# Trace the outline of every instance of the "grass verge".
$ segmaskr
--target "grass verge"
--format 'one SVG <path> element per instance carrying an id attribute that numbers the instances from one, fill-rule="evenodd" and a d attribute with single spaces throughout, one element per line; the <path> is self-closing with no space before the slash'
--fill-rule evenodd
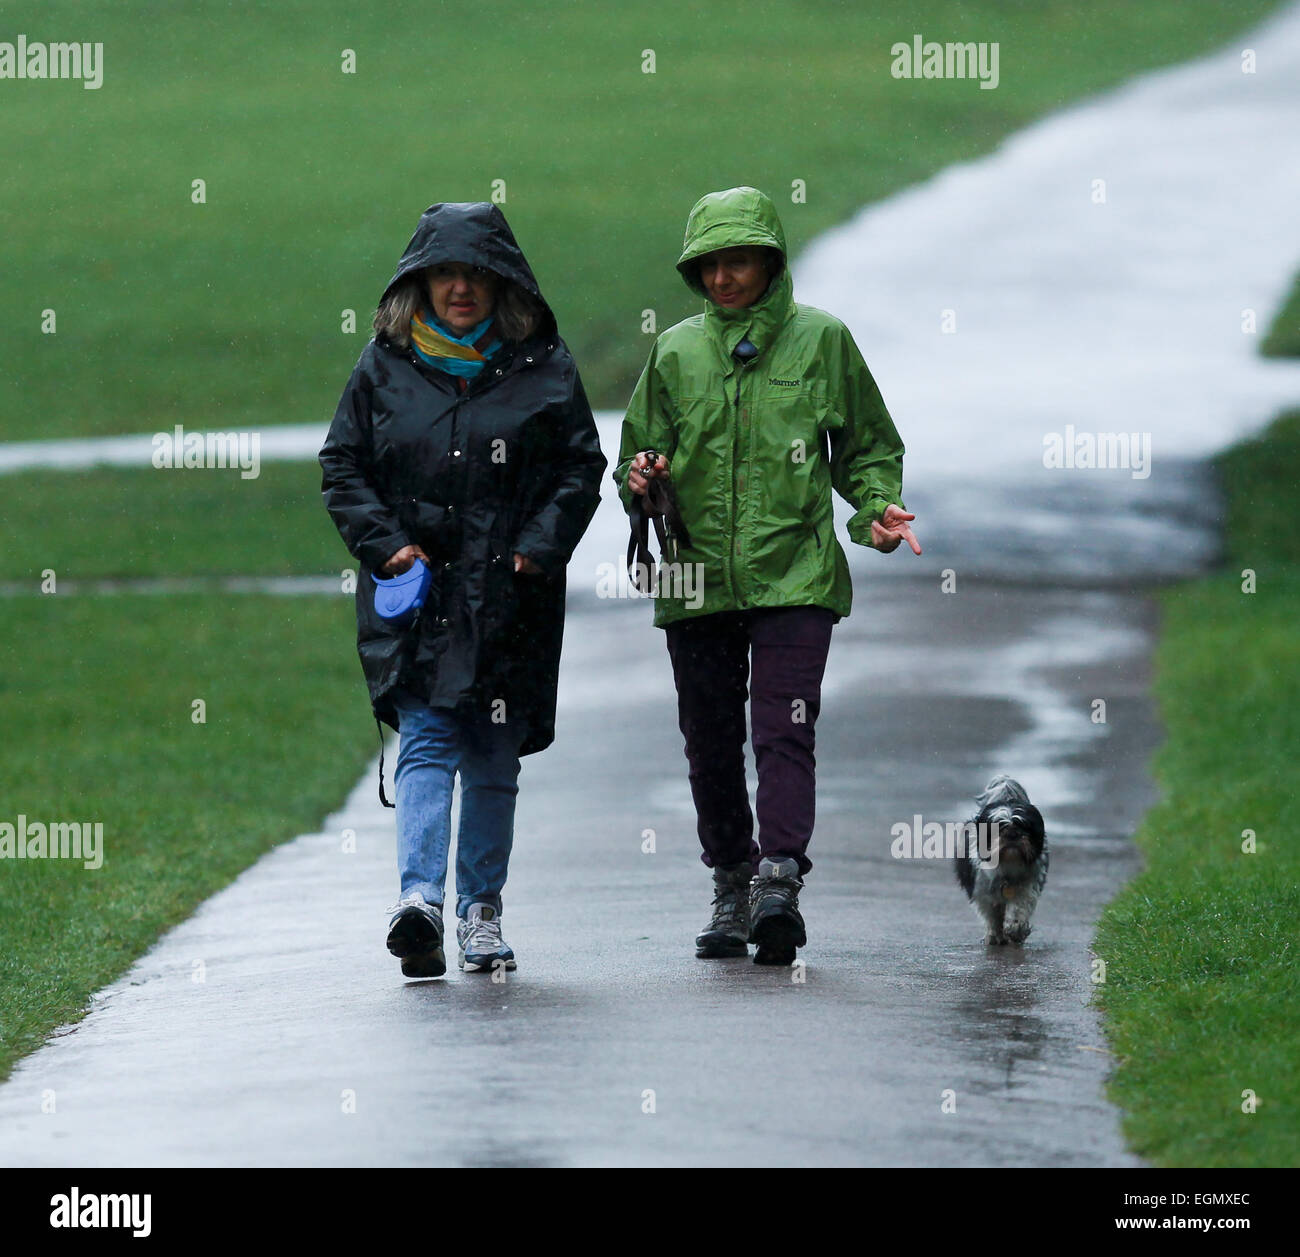
<path id="1" fill-rule="evenodd" d="M 9 598 L 4 601 L 6 631 L 0 665 L 0 723 L 8 732 L 0 770 L 1 822 L 99 821 L 103 826 L 103 862 L 97 870 L 65 859 L 5 859 L 0 883 L 0 1078 L 56 1026 L 81 1018 L 90 994 L 116 978 L 163 933 L 285 837 L 314 830 L 354 783 L 378 746 L 355 655 L 350 598 L 242 596 L 228 599 L 175 596 Z M 206 703 L 206 723 L 192 722 L 193 700 Z"/>
<path id="2" fill-rule="evenodd" d="M 29 582 L 34 590 L 47 569 L 58 579 L 322 575 L 357 566 L 344 547 L 321 499 L 321 471 L 316 461 L 264 463 L 255 479 L 242 479 L 236 470 L 167 471 L 150 468 L 95 468 L 77 472 L 33 471 L 4 477 L 6 543 L 0 551 L 0 581 Z"/>
<path id="3" fill-rule="evenodd" d="M 1168 737 L 1153 764 L 1164 798 L 1146 817 L 1136 838 L 1147 867 L 1103 913 L 1094 950 L 1108 965 L 1100 999 L 1118 1064 L 1109 1095 L 1125 1111 L 1124 1130 L 1136 1153 L 1167 1167 L 1300 1165 L 1300 1057 L 1294 1047 L 1300 1012 L 1300 848 L 1295 827 L 1300 734 L 1300 542 L 1294 527 L 1296 494 L 1300 484 L 1300 409 L 1284 414 L 1260 437 L 1231 448 L 1219 461 L 1227 501 L 1225 570 L 1165 592 L 1155 687 Z M 1253 571 L 1255 592 L 1243 591 Z"/>
<path id="4" fill-rule="evenodd" d="M 1261 345 L 1261 353 L 1270 357 L 1300 357 L 1300 274 L 1295 279 L 1281 311 L 1277 315 L 1267 335 Z"/>

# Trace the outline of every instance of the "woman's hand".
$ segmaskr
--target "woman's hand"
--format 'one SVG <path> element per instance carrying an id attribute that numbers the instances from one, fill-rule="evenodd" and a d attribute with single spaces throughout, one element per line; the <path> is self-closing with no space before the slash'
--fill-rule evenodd
<path id="1" fill-rule="evenodd" d="M 629 489 L 635 494 L 642 495 L 646 494 L 649 478 L 666 478 L 669 474 L 669 466 L 667 460 L 662 454 L 658 455 L 653 465 L 650 464 L 646 451 L 637 453 L 635 460 L 629 468 L 627 481 Z"/>
<path id="2" fill-rule="evenodd" d="M 537 575 L 541 574 L 541 570 L 531 558 L 517 552 L 513 556 L 515 573 L 520 573 L 528 575 Z"/>
<path id="3" fill-rule="evenodd" d="M 408 545 L 396 552 L 384 566 L 383 571 L 391 577 L 408 571 L 417 559 L 429 562 L 428 557 L 418 545 Z"/>
<path id="4" fill-rule="evenodd" d="M 898 547 L 901 541 L 906 540 L 915 554 L 922 555 L 922 549 L 907 522 L 915 519 L 915 515 L 904 511 L 896 505 L 890 504 L 886 509 L 880 522 L 873 521 L 871 527 L 873 547 L 888 554 Z"/>

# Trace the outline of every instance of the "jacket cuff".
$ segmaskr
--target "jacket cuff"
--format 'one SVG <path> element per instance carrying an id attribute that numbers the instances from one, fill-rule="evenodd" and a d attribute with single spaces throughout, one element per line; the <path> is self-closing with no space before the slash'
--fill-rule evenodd
<path id="1" fill-rule="evenodd" d="M 524 541 L 512 546 L 509 554 L 505 556 L 510 572 L 514 574 L 514 554 L 517 553 L 530 560 L 536 565 L 541 575 L 550 578 L 565 571 L 567 564 L 553 549 L 536 547 L 530 548 L 528 542 Z"/>
<path id="2" fill-rule="evenodd" d="M 891 505 L 897 505 L 902 509 L 906 509 L 901 502 L 891 498 L 875 496 L 869 499 L 849 521 L 848 530 L 851 541 L 874 549 L 871 526 L 872 522 L 880 522 L 887 507 Z"/>
<path id="3" fill-rule="evenodd" d="M 618 495 L 626 512 L 630 513 L 632 504 L 632 493 L 627 483 L 628 472 L 635 460 L 635 456 L 616 466 L 611 476 L 616 484 Z"/>
<path id="4" fill-rule="evenodd" d="M 562 572 L 566 569 L 569 556 L 562 554 L 557 546 L 545 539 L 541 529 L 526 525 L 524 529 L 511 544 L 509 552 L 505 557 L 513 573 L 513 555 L 518 553 L 533 561 L 543 574 L 549 577 Z"/>
<path id="5" fill-rule="evenodd" d="M 370 541 L 361 545 L 356 556 L 361 564 L 373 573 L 380 573 L 385 564 L 399 551 L 412 543 L 404 533 L 396 533 L 386 538 Z"/>

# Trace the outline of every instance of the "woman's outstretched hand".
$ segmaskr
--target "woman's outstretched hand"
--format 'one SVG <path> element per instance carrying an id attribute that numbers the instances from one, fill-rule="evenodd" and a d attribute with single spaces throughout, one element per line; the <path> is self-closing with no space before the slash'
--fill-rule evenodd
<path id="1" fill-rule="evenodd" d="M 514 569 L 515 573 L 522 573 L 528 575 L 536 575 L 541 573 L 541 570 L 531 558 L 517 552 L 513 554 Z"/>
<path id="2" fill-rule="evenodd" d="M 428 557 L 418 545 L 408 545 L 396 552 L 384 566 L 383 571 L 390 576 L 398 575 L 408 570 L 417 559 L 429 562 Z"/>
<path id="3" fill-rule="evenodd" d="M 650 464 L 646 450 L 637 454 L 635 459 L 629 468 L 627 482 L 630 489 L 634 494 L 642 495 L 646 493 L 649 478 L 665 478 L 670 474 L 667 460 L 662 454 L 658 455 L 653 465 Z"/>
<path id="4" fill-rule="evenodd" d="M 904 511 L 896 505 L 890 504 L 886 509 L 880 522 L 873 521 L 871 526 L 873 546 L 884 553 L 890 553 L 905 539 L 914 553 L 918 555 L 922 554 L 921 546 L 909 526 L 909 521 L 915 519 L 915 515 Z"/>

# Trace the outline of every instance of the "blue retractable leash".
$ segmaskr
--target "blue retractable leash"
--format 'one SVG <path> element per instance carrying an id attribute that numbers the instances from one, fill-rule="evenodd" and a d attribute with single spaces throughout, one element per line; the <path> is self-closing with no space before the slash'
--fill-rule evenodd
<path id="1" fill-rule="evenodd" d="M 383 579 L 372 574 L 372 579 L 375 585 L 374 598 L 375 611 L 379 617 L 401 628 L 410 628 L 416 623 L 432 582 L 432 573 L 428 564 L 417 558 L 407 571 L 391 578 Z M 396 806 L 386 798 L 383 785 L 384 739 L 382 725 L 377 717 L 376 721 L 381 743 L 381 752 L 379 768 L 379 793 L 382 805 L 391 808 Z"/>
<path id="2" fill-rule="evenodd" d="M 375 585 L 374 603 L 376 614 L 399 627 L 408 627 L 413 624 L 425 600 L 431 583 L 432 575 L 429 565 L 418 558 L 407 571 L 389 579 L 382 579 L 371 574 Z"/>

